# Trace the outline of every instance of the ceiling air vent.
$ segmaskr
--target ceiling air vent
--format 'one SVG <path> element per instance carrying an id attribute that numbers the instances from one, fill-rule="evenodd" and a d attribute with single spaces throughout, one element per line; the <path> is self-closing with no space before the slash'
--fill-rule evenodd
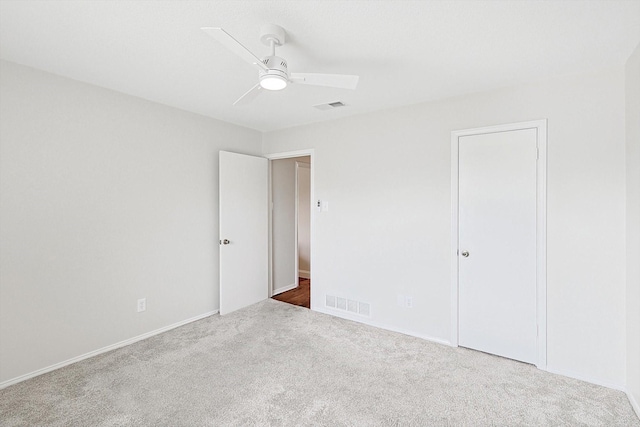
<path id="1" fill-rule="evenodd" d="M 321 110 L 330 110 L 336 108 L 343 107 L 346 105 L 342 102 L 340 101 L 336 101 L 334 102 L 330 102 L 330 103 L 314 105 L 313 107 L 318 109 Z"/>

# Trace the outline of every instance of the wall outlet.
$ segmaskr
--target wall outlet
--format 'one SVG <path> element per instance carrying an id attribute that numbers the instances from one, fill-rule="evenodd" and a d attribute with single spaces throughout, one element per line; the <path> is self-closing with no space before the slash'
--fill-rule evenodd
<path id="1" fill-rule="evenodd" d="M 142 298 L 137 300 L 137 312 L 142 312 L 146 310 L 146 298 Z"/>
<path id="2" fill-rule="evenodd" d="M 412 308 L 413 306 L 413 301 L 411 296 L 403 295 L 398 293 L 397 298 L 397 305 L 404 308 Z"/>

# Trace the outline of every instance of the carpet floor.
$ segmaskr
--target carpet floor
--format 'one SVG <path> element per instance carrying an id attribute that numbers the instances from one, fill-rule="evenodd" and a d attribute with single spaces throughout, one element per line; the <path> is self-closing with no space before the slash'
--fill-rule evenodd
<path id="1" fill-rule="evenodd" d="M 640 426 L 639 422 L 624 393 L 538 370 L 533 366 L 462 348 L 454 348 L 344 320 L 273 300 L 267 300 L 223 317 L 216 315 L 0 390 L 0 426 L 298 426 L 302 425 L 359 426 Z"/>

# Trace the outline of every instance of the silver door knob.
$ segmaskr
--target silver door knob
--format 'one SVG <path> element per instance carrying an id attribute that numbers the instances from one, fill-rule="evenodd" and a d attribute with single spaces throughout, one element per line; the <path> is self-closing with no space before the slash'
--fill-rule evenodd
<path id="1" fill-rule="evenodd" d="M 467 251 L 462 251 L 461 254 L 464 257 L 469 257 L 469 252 Z"/>
<path id="2" fill-rule="evenodd" d="M 220 241 L 220 244 L 225 245 L 226 245 L 230 244 L 230 241 L 228 239 L 224 239 Z"/>

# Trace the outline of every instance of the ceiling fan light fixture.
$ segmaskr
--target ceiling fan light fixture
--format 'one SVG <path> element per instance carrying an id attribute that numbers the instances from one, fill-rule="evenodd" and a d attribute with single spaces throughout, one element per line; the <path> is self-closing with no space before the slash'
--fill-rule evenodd
<path id="1" fill-rule="evenodd" d="M 287 85 L 287 81 L 284 77 L 277 75 L 264 75 L 260 77 L 260 85 L 263 89 L 272 90 L 280 90 L 284 89 Z"/>

